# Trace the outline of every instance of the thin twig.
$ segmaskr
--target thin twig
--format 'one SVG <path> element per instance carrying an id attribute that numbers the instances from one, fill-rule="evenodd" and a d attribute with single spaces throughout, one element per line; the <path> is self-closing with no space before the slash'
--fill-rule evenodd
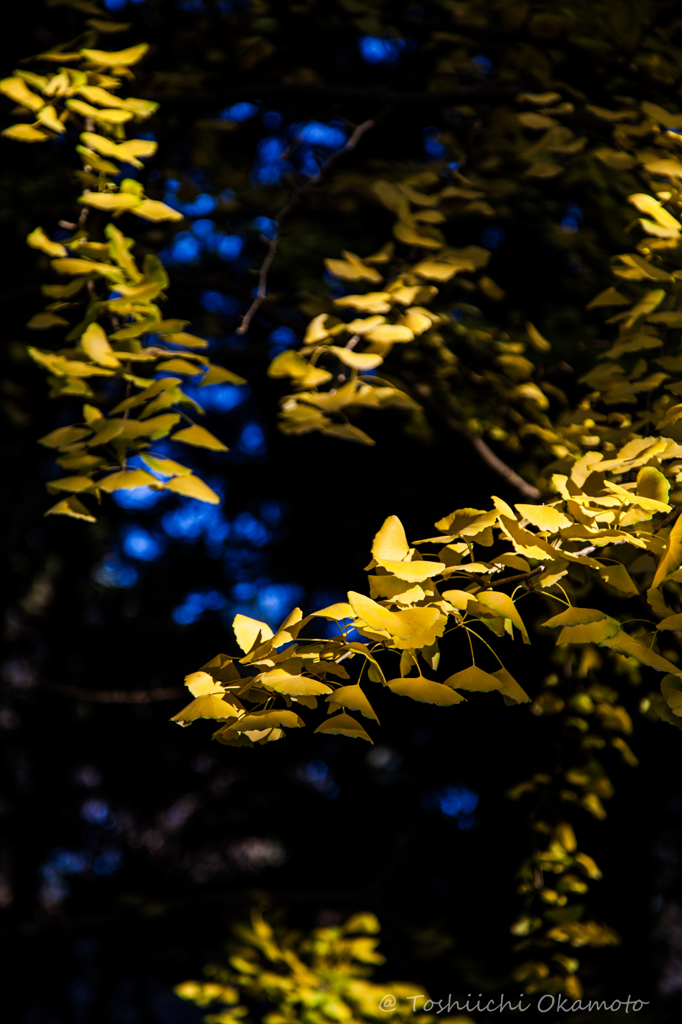
<path id="1" fill-rule="evenodd" d="M 296 188 L 287 202 L 274 219 L 276 227 L 274 237 L 269 240 L 268 250 L 258 273 L 259 282 L 257 292 L 253 302 L 242 319 L 241 323 L 236 332 L 238 334 L 245 334 L 248 330 L 250 323 L 266 296 L 267 280 L 268 272 L 277 252 L 280 235 L 280 229 L 282 222 L 299 202 L 304 193 L 317 184 L 337 159 L 354 149 L 364 134 L 369 130 L 374 127 L 380 115 L 372 119 L 369 119 L 356 127 L 344 146 L 328 157 L 321 166 L 317 174 Z"/>
<path id="2" fill-rule="evenodd" d="M 528 580 L 544 571 L 546 567 L 541 565 L 528 572 L 508 577 L 502 578 L 493 582 L 487 582 L 481 586 L 481 590 L 486 590 L 512 583 L 519 584 Z"/>
<path id="3" fill-rule="evenodd" d="M 46 688 L 63 696 L 78 700 L 103 703 L 132 704 L 144 704 L 159 701 L 177 700 L 186 695 L 186 690 L 179 688 L 166 688 L 160 687 L 147 690 L 133 690 L 129 691 L 115 690 L 93 690 L 62 684 L 44 684 Z"/>
<path id="4" fill-rule="evenodd" d="M 480 457 L 490 468 L 524 496 L 536 500 L 541 497 L 541 492 L 525 480 L 493 452 L 481 437 L 474 434 L 435 401 L 428 385 L 421 383 L 413 383 L 414 389 L 439 416 L 444 424 L 451 430 L 461 435 L 469 442 Z"/>

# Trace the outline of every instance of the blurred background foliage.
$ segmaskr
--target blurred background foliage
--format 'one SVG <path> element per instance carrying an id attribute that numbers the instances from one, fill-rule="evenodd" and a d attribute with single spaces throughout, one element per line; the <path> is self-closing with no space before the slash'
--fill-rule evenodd
<path id="1" fill-rule="evenodd" d="M 561 121 L 569 134 L 544 143 L 569 148 L 576 132 L 601 146 L 611 127 L 585 104 L 614 108 L 631 97 L 679 107 L 679 4 L 573 3 L 568 14 L 548 4 L 392 3 L 274 4 L 202 0 L 104 1 L 106 9 L 133 24 L 121 46 L 143 39 L 153 45 L 133 91 L 162 104 L 149 126 L 160 147 L 147 169 L 148 192 L 182 212 L 182 224 L 138 229 L 138 245 L 159 252 L 172 280 L 165 316 L 191 318 L 191 330 L 211 340 L 211 356 L 246 378 L 247 386 L 213 385 L 206 424 L 232 450 L 195 454 L 197 472 L 225 499 L 219 508 L 151 491 L 119 492 L 93 527 L 41 516 L 54 464 L 35 439 L 73 419 L 73 409 L 47 403 L 42 374 L 25 356 L 26 322 L 39 307 L 48 264 L 23 244 L 37 223 L 53 233 L 76 209 L 77 184 L 67 147 L 3 145 L 2 403 L 4 554 L 3 755 L 0 899 L 11 1019 L 40 1024 L 88 1022 L 190 1024 L 202 1011 L 173 995 L 173 985 L 218 958 L 228 928 L 264 890 L 280 903 L 295 927 L 335 926 L 361 909 L 379 915 L 389 967 L 375 975 L 422 981 L 432 994 L 498 992 L 509 983 L 508 927 L 518 904 L 510 879 L 526 851 L 526 838 L 500 789 L 552 766 L 554 735 L 543 718 L 472 697 L 465 726 L 431 707 L 392 701 L 382 746 L 363 751 L 339 737 L 295 735 L 283 749 L 212 749 L 199 729 L 179 733 L 167 721 L 182 699 L 181 677 L 232 640 L 229 624 L 237 611 L 276 624 L 295 603 L 310 611 L 360 587 L 372 536 L 388 513 L 398 514 L 412 537 L 430 533 L 433 518 L 496 493 L 517 498 L 448 424 L 440 404 L 421 415 L 367 414 L 375 450 L 313 435 L 289 439 L 276 430 L 281 384 L 265 375 L 274 354 L 299 344 L 308 320 L 341 292 L 322 262 L 346 248 L 367 256 L 386 242 L 394 219 L 371 191 L 377 176 L 396 181 L 429 169 L 447 183 L 466 174 L 485 198 L 452 201 L 443 230 L 452 246 L 480 245 L 492 252 L 488 272 L 503 294 L 472 293 L 455 281 L 448 295 L 475 347 L 479 322 L 520 337 L 530 319 L 554 345 L 545 373 L 571 397 L 600 347 L 601 318 L 583 311 L 595 292 L 611 283 L 607 257 L 629 246 L 622 200 L 638 184 L 577 152 L 560 153 L 564 174 L 550 171 L 557 155 L 535 151 L 510 107 L 520 86 L 535 94 L 560 86 L 576 97 Z M 582 955 L 586 989 L 620 995 L 624 977 L 655 1003 L 650 1020 L 668 1020 L 682 993 L 681 811 L 677 733 L 644 719 L 638 724 L 636 781 L 612 773 L 619 797 L 610 804 L 608 830 L 586 818 L 586 844 L 607 874 L 593 906 L 623 936 L 623 946 Z M 16 8 L 4 40 L 3 69 L 80 31 L 89 10 L 29 1 Z M 287 217 L 264 302 L 245 336 L 238 333 L 277 214 L 289 197 L 369 117 L 377 123 Z M 534 476 L 536 455 L 491 421 L 487 439 L 516 470 Z M 448 379 L 448 346 L 418 348 L 410 371 L 429 386 Z M 540 689 L 550 646 L 511 668 L 532 696 Z M 473 377 L 465 386 L 486 408 L 486 388 Z M 484 434 L 491 412 L 467 428 Z"/>

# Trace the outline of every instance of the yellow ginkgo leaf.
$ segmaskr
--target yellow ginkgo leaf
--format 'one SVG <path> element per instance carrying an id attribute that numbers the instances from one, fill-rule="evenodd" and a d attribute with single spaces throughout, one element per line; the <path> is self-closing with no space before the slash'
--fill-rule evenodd
<path id="1" fill-rule="evenodd" d="M 274 634 L 271 628 L 265 623 L 242 614 L 238 613 L 233 620 L 232 625 L 237 642 L 244 653 L 248 654 L 257 642 L 261 643 L 272 638 Z"/>
<path id="2" fill-rule="evenodd" d="M 526 644 L 530 643 L 526 628 L 514 603 L 508 595 L 500 591 L 488 590 L 480 592 L 476 596 L 476 600 L 480 603 L 508 619 L 519 629 Z"/>
<path id="3" fill-rule="evenodd" d="M 120 367 L 121 363 L 114 353 L 103 329 L 98 323 L 92 323 L 86 329 L 80 340 L 80 345 L 88 356 L 99 365 L 110 368 Z"/>
<path id="4" fill-rule="evenodd" d="M 188 705 L 170 719 L 181 724 L 188 724 L 198 719 L 228 720 L 238 717 L 242 712 L 234 705 L 229 702 L 229 697 L 225 699 L 217 694 L 208 693 L 197 697 Z"/>
<path id="5" fill-rule="evenodd" d="M 372 554 L 375 559 L 385 559 L 395 561 L 403 561 L 410 554 L 410 547 L 408 543 L 403 525 L 397 516 L 391 515 L 386 519 L 374 538 L 372 546 Z"/>
<path id="6" fill-rule="evenodd" d="M 181 495 L 199 500 L 206 503 L 217 505 L 221 500 L 218 494 L 211 489 L 206 483 L 199 478 L 191 474 L 185 474 L 176 476 L 165 484 L 165 489 Z"/>
<path id="7" fill-rule="evenodd" d="M 192 377 L 201 374 L 204 368 L 201 364 L 196 364 L 182 358 L 174 358 L 157 363 L 157 371 L 171 374 L 182 373 Z"/>
<path id="8" fill-rule="evenodd" d="M 96 518 L 89 512 L 85 505 L 73 495 L 58 502 L 47 511 L 44 515 L 63 515 L 80 520 L 90 522 L 96 522 Z"/>
<path id="9" fill-rule="evenodd" d="M 246 383 L 245 379 L 233 372 L 223 367 L 209 364 L 208 371 L 201 381 L 200 386 L 202 387 L 213 384 L 224 383 L 230 383 L 238 386 Z"/>
<path id="10" fill-rule="evenodd" d="M 433 606 L 414 608 L 392 612 L 366 596 L 353 592 L 348 592 L 349 601 L 361 622 L 358 628 L 362 631 L 364 623 L 372 630 L 390 634 L 393 645 L 399 649 L 406 649 L 412 647 L 419 648 L 430 645 L 444 630 L 447 620 L 437 607 Z"/>
<path id="11" fill-rule="evenodd" d="M 228 448 L 217 438 L 204 428 L 196 424 L 178 431 L 172 435 L 172 440 L 195 446 L 217 451 L 228 451 Z"/>
<path id="12" fill-rule="evenodd" d="M 29 143 L 47 142 L 51 136 L 31 125 L 27 124 L 16 124 L 6 128 L 0 132 L 1 135 L 12 140 Z"/>
<path id="13" fill-rule="evenodd" d="M 66 126 L 59 120 L 55 107 L 51 105 L 47 105 L 38 111 L 37 118 L 38 123 L 44 126 L 59 135 L 66 133 Z"/>
<path id="14" fill-rule="evenodd" d="M 26 241 L 29 246 L 33 248 L 41 251 L 52 257 L 67 257 L 67 248 L 60 243 L 51 241 L 41 227 L 37 227 L 27 236 Z"/>
<path id="15" fill-rule="evenodd" d="M 328 719 L 315 729 L 315 733 L 327 733 L 347 736 L 353 738 L 361 738 L 373 744 L 372 739 L 360 723 L 345 713 L 342 712 Z"/>
<path id="16" fill-rule="evenodd" d="M 140 61 L 149 50 L 149 44 L 142 43 L 120 51 L 112 52 L 85 48 L 80 51 L 81 55 L 88 61 L 98 66 L 112 68 L 130 66 Z"/>
<path id="17" fill-rule="evenodd" d="M 275 668 L 263 674 L 260 678 L 259 683 L 268 689 L 278 693 L 290 696 L 314 696 L 331 693 L 331 687 L 319 680 L 301 675 L 295 675 L 280 668 Z"/>
<path id="18" fill-rule="evenodd" d="M 503 667 L 490 674 L 504 684 L 500 688 L 503 696 L 515 703 L 526 703 L 531 701 L 528 695 L 509 672 Z"/>
<path id="19" fill-rule="evenodd" d="M 344 602 L 339 602 L 326 607 L 313 613 L 313 617 L 321 617 L 337 621 L 345 619 L 350 619 L 354 617 L 354 612 L 352 606 Z"/>
<path id="20" fill-rule="evenodd" d="M 344 280 L 354 281 L 357 280 L 367 280 L 374 283 L 382 281 L 382 276 L 373 268 L 365 266 L 357 257 L 355 261 L 351 262 L 347 260 L 327 259 L 324 260 L 326 268 L 331 274 Z"/>
<path id="21" fill-rule="evenodd" d="M 657 630 L 682 630 L 682 613 L 677 613 L 667 617 L 657 624 Z"/>
<path id="22" fill-rule="evenodd" d="M 190 468 L 172 460 L 164 457 L 147 454 L 142 454 L 141 459 L 149 468 L 166 476 L 172 477 L 177 476 L 185 476 L 192 472 Z"/>
<path id="23" fill-rule="evenodd" d="M 638 193 L 628 196 L 628 201 L 640 211 L 651 217 L 656 224 L 665 229 L 669 229 L 675 234 L 682 232 L 682 225 L 670 214 L 666 211 L 660 202 L 649 194 Z"/>
<path id="24" fill-rule="evenodd" d="M 416 701 L 444 706 L 448 706 L 465 701 L 464 697 L 449 686 L 420 677 L 414 678 L 399 678 L 388 680 L 386 684 L 391 691 L 399 695 L 406 696 Z"/>
<path id="25" fill-rule="evenodd" d="M 140 217 L 148 221 L 154 222 L 173 221 L 179 221 L 184 219 L 184 214 L 174 209 L 161 201 L 144 198 L 142 201 L 138 201 L 132 210 L 135 216 Z"/>
<path id="26" fill-rule="evenodd" d="M 569 528 L 572 524 L 573 520 L 553 507 L 544 505 L 536 505 L 516 504 L 515 507 L 522 517 L 526 519 L 541 530 L 553 533 L 561 529 Z"/>
<path id="27" fill-rule="evenodd" d="M 441 249 L 443 243 L 431 237 L 419 234 L 414 228 L 403 222 L 397 221 L 393 228 L 393 233 L 398 240 L 408 245 L 432 249 Z"/>
<path id="28" fill-rule="evenodd" d="M 452 261 L 440 261 L 430 260 L 421 262 L 415 265 L 414 272 L 423 278 L 440 282 L 446 282 L 450 280 L 457 274 L 463 271 L 470 271 L 475 269 L 473 261 L 465 259 L 456 262 Z"/>
<path id="29" fill-rule="evenodd" d="M 79 493 L 93 488 L 93 482 L 89 477 L 81 476 L 70 476 L 47 482 L 46 487 L 51 492 L 67 491 Z"/>
<path id="30" fill-rule="evenodd" d="M 389 343 L 404 343 L 414 340 L 414 333 L 410 327 L 402 325 L 384 324 L 370 330 L 366 336 L 368 340 L 372 342 Z"/>
<path id="31" fill-rule="evenodd" d="M 236 723 L 231 727 L 237 731 L 242 732 L 282 727 L 289 728 L 298 728 L 304 726 L 304 722 L 294 711 L 277 709 L 270 711 L 266 710 L 247 713 Z"/>
<path id="32" fill-rule="evenodd" d="M 465 669 L 453 674 L 445 680 L 445 685 L 457 689 L 463 689 L 478 692 L 486 692 L 505 689 L 506 683 L 495 675 L 487 672 L 474 665 L 472 665 Z"/>
<path id="33" fill-rule="evenodd" d="M 378 563 L 392 574 L 402 580 L 413 583 L 419 583 L 440 574 L 446 567 L 443 562 L 421 561 L 413 561 L 409 562 L 377 559 Z"/>
<path id="34" fill-rule="evenodd" d="M 21 106 L 35 113 L 45 106 L 44 100 L 30 89 L 21 77 L 10 77 L 0 81 L 0 92 Z"/>
<path id="35" fill-rule="evenodd" d="M 327 701 L 331 701 L 340 706 L 351 710 L 360 712 L 363 716 L 379 722 L 378 718 L 359 684 L 354 684 L 341 687 L 335 690 L 327 697 Z"/>
<path id="36" fill-rule="evenodd" d="M 682 517 L 678 517 L 671 531 L 665 546 L 665 551 L 658 566 L 651 585 L 652 588 L 656 588 L 671 574 L 679 568 L 682 563 Z"/>
<path id="37" fill-rule="evenodd" d="M 389 293 L 383 292 L 370 292 L 363 295 L 350 295 L 335 299 L 333 304 L 343 307 L 349 307 L 361 311 L 365 311 L 374 314 L 382 314 L 387 313 L 391 310 L 390 297 Z"/>
<path id="38" fill-rule="evenodd" d="M 141 201 L 138 197 L 128 193 L 106 193 L 88 192 L 79 197 L 78 202 L 102 211 L 111 211 L 128 210 L 138 205 Z"/>
<path id="39" fill-rule="evenodd" d="M 599 644 L 615 636 L 620 630 L 620 622 L 608 616 L 596 621 L 574 626 L 564 626 L 556 641 L 557 645 L 569 643 L 595 643 Z"/>
<path id="40" fill-rule="evenodd" d="M 635 658 L 643 664 L 653 668 L 657 671 L 675 674 L 679 680 L 679 668 L 666 658 L 658 654 L 649 647 L 622 631 L 618 631 L 607 639 L 603 645 Z"/>
<path id="41" fill-rule="evenodd" d="M 57 448 L 75 443 L 90 435 L 93 432 L 88 428 L 72 426 L 58 428 L 39 439 L 37 442 L 47 447 Z"/>
<path id="42" fill-rule="evenodd" d="M 27 328 L 33 330 L 41 330 L 48 329 L 55 326 L 68 326 L 69 322 L 64 318 L 55 314 L 47 312 L 41 312 L 33 315 L 26 325 Z"/>
<path id="43" fill-rule="evenodd" d="M 574 606 L 570 606 L 569 608 L 545 621 L 542 625 L 551 628 L 555 627 L 572 626 L 596 622 L 607 618 L 607 614 L 601 610 L 586 608 L 581 608 Z"/>
<path id="44" fill-rule="evenodd" d="M 216 691 L 218 687 L 215 680 L 210 674 L 203 670 L 199 670 L 185 676 L 184 682 L 190 691 L 193 697 L 197 698 L 206 694 Z"/>
<path id="45" fill-rule="evenodd" d="M 599 569 L 599 574 L 604 581 L 619 591 L 624 594 L 633 596 L 638 594 L 639 590 L 631 578 L 625 566 L 617 564 L 603 567 Z"/>
<path id="46" fill-rule="evenodd" d="M 129 489 L 136 488 L 141 486 L 158 485 L 157 479 L 145 471 L 140 469 L 127 470 L 127 469 L 112 474 L 96 482 L 98 487 L 108 493 L 122 489 Z"/>
<path id="47" fill-rule="evenodd" d="M 330 346 L 329 351 L 345 365 L 351 368 L 363 371 L 374 369 L 383 363 L 383 357 L 379 354 L 363 352 L 357 352 L 352 349 L 348 349 L 336 346 Z"/>
<path id="48" fill-rule="evenodd" d="M 297 352 L 293 350 L 286 350 L 277 355 L 268 368 L 267 375 L 272 378 L 292 377 L 296 379 L 304 376 L 308 371 L 309 365 L 305 359 Z"/>

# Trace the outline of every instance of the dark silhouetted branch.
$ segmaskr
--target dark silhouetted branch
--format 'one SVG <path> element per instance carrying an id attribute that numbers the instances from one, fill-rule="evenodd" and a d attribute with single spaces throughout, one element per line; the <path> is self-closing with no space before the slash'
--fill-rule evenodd
<path id="1" fill-rule="evenodd" d="M 356 127 L 344 146 L 328 157 L 321 166 L 317 174 L 306 182 L 295 189 L 287 203 L 279 212 L 275 218 L 276 231 L 273 238 L 269 240 L 267 253 L 258 273 L 259 282 L 257 292 L 253 302 L 245 314 L 240 325 L 237 329 L 237 334 L 245 334 L 255 314 L 264 300 L 266 295 L 268 273 L 277 252 L 280 234 L 280 227 L 284 219 L 299 202 L 302 196 L 319 182 L 336 160 L 354 149 L 364 134 L 369 130 L 374 127 L 381 114 L 373 119 L 369 119 Z"/>

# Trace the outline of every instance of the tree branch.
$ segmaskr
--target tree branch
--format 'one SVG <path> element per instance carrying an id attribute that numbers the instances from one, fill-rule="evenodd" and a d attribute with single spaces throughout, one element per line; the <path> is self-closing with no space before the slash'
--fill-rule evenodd
<path id="1" fill-rule="evenodd" d="M 160 687 L 147 690 L 92 690 L 63 684 L 46 683 L 45 688 L 66 697 L 78 700 L 103 703 L 132 704 L 143 704 L 160 701 L 178 700 L 188 693 L 184 688 L 166 688 Z"/>
<path id="2" fill-rule="evenodd" d="M 474 434 L 435 401 L 428 385 L 421 383 L 413 383 L 413 388 L 437 414 L 446 427 L 464 437 L 471 445 L 480 457 L 491 469 L 525 497 L 536 500 L 541 497 L 540 491 L 525 480 L 501 459 L 497 456 L 481 437 Z"/>
<path id="3" fill-rule="evenodd" d="M 331 155 L 325 160 L 317 174 L 306 182 L 295 189 L 287 203 L 279 212 L 275 218 L 276 232 L 273 238 L 269 240 L 268 250 L 259 271 L 259 281 L 257 293 L 254 300 L 242 319 L 236 333 L 245 334 L 248 330 L 250 323 L 266 296 L 267 280 L 268 272 L 277 252 L 280 235 L 280 227 L 283 220 L 299 202 L 301 198 L 308 190 L 317 185 L 335 161 L 345 154 L 355 149 L 362 136 L 373 127 L 384 112 L 383 110 L 379 115 L 362 123 L 356 127 L 344 146 Z"/>
<path id="4" fill-rule="evenodd" d="M 485 590 L 503 586 L 510 583 L 518 584 L 527 581 L 544 571 L 547 566 L 541 565 L 528 572 L 507 577 L 491 582 L 487 582 L 485 586 L 482 586 L 480 592 Z"/>

